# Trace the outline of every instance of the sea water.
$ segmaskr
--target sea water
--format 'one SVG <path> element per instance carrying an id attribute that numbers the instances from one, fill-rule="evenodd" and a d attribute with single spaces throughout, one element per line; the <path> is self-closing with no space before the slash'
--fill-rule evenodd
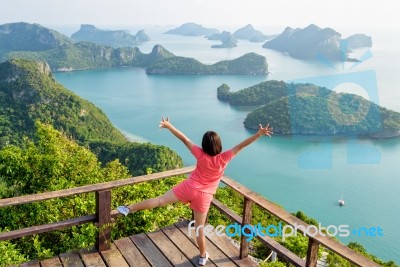
<path id="1" fill-rule="evenodd" d="M 261 48 L 262 43 L 239 42 L 238 47 L 230 49 L 211 49 L 213 43 L 202 37 L 185 37 L 161 34 L 165 29 L 153 29 L 152 41 L 140 47 L 143 52 L 149 53 L 155 44 L 160 44 L 176 55 L 192 57 L 209 64 L 224 59 L 232 59 L 251 51 L 267 56 L 270 73 L 266 76 L 226 75 L 146 75 L 145 70 L 138 68 L 127 68 L 59 73 L 55 73 L 56 79 L 78 95 L 92 102 L 103 110 L 115 126 L 135 140 L 169 146 L 183 158 L 185 165 L 192 165 L 196 162 L 184 145 L 166 130 L 159 130 L 158 124 L 162 116 L 169 116 L 172 123 L 189 137 L 194 143 L 200 144 L 203 133 L 211 129 L 220 133 L 225 150 L 253 134 L 243 127 L 243 121 L 253 107 L 234 107 L 219 101 L 216 96 L 216 88 L 225 82 L 235 91 L 272 79 L 288 81 L 372 70 L 375 74 L 379 98 L 375 99 L 380 105 L 400 112 L 400 94 L 397 88 L 400 83 L 397 64 L 400 60 L 399 40 L 392 40 L 388 33 L 375 33 L 371 59 L 356 66 L 351 63 L 342 64 L 319 61 L 301 61 L 271 50 Z M 359 242 L 370 252 L 385 260 L 394 260 L 400 264 L 400 249 L 398 245 L 400 234 L 396 229 L 399 219 L 400 193 L 400 139 L 376 140 L 339 137 L 324 137 L 275 136 L 260 138 L 256 143 L 245 149 L 230 163 L 225 173 L 229 176 L 291 212 L 302 211 L 326 225 L 350 225 L 350 229 L 382 227 L 384 236 L 353 235 L 339 240 L 346 244 L 351 241 Z M 342 195 L 347 204 L 343 207 L 338 207 L 337 202 Z M 366 50 L 357 52 L 362 55 Z"/>

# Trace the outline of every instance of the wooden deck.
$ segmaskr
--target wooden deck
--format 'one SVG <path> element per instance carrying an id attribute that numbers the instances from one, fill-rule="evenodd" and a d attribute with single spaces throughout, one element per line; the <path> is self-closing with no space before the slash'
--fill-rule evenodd
<path id="1" fill-rule="evenodd" d="M 113 267 L 126 267 L 130 266 L 139 267 L 148 267 L 152 266 L 161 267 L 168 267 L 177 266 L 181 267 L 198 266 L 199 251 L 194 238 L 194 232 L 189 238 L 187 229 L 188 221 L 182 221 L 153 232 L 146 234 L 142 233 L 114 241 L 110 250 L 99 252 L 92 248 L 62 254 L 56 257 L 40 261 L 35 261 L 23 264 L 20 266 L 51 267 L 90 267 L 94 266 Z M 207 239 L 207 250 L 210 256 L 206 266 L 259 266 L 249 258 L 239 259 L 239 249 L 226 238 L 214 236 Z"/>

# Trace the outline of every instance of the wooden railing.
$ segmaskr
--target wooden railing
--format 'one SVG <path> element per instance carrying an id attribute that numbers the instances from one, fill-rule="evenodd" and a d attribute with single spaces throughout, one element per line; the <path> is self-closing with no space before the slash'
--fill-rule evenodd
<path id="1" fill-rule="evenodd" d="M 132 185 L 155 180 L 174 176 L 187 174 L 193 171 L 194 166 L 158 173 L 140 176 L 114 181 L 56 191 L 4 199 L 0 199 L 0 208 L 77 195 L 96 192 L 96 214 L 89 215 L 53 223 L 0 233 L 0 241 L 9 240 L 31 235 L 53 231 L 87 223 L 93 223 L 98 227 L 99 231 L 96 248 L 101 251 L 109 249 L 111 242 L 111 230 L 110 226 L 113 218 L 119 215 L 116 210 L 111 210 L 111 197 L 112 189 L 124 186 Z M 317 233 L 311 233 L 312 236 L 308 235 L 308 250 L 306 260 L 300 258 L 267 235 L 257 237 L 263 244 L 275 252 L 281 257 L 295 266 L 315 267 L 317 263 L 318 248 L 321 245 L 325 247 L 358 266 L 366 267 L 379 265 L 352 250 L 346 246 L 330 238 Z M 244 197 L 244 206 L 242 216 L 238 215 L 215 198 L 212 203 L 220 212 L 228 217 L 235 222 L 243 225 L 251 223 L 252 213 L 252 205 L 255 204 L 266 210 L 286 223 L 293 226 L 295 225 L 307 228 L 307 224 L 275 204 L 271 202 L 237 182 L 225 176 L 224 176 L 221 181 Z M 240 245 L 240 258 L 248 257 L 248 243 L 242 235 Z"/>

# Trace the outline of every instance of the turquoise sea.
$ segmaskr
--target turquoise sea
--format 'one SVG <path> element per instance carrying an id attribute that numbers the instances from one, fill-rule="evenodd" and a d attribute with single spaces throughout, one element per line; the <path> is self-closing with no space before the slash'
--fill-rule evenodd
<path id="1" fill-rule="evenodd" d="M 359 31 L 373 36 L 372 58 L 356 66 L 350 63 L 330 66 L 330 62 L 296 60 L 277 52 L 261 48 L 262 43 L 239 42 L 238 47 L 230 49 L 211 49 L 213 42 L 201 37 L 185 37 L 161 34 L 166 28 L 154 27 L 146 30 L 152 39 L 150 43 L 140 46 L 141 51 L 148 53 L 155 44 L 161 44 L 176 55 L 193 57 L 204 63 L 211 63 L 224 59 L 232 59 L 251 51 L 267 56 L 270 72 L 269 76 L 224 76 L 220 75 L 200 76 L 159 75 L 150 77 L 141 68 L 128 68 L 60 73 L 55 74 L 56 79 L 78 95 L 94 103 L 106 113 L 114 125 L 134 140 L 165 145 L 177 151 L 184 160 L 185 165 L 191 165 L 196 162 L 183 145 L 168 132 L 157 127 L 161 116 L 169 116 L 172 123 L 199 144 L 204 131 L 212 129 L 220 133 L 226 150 L 252 134 L 243 127 L 243 120 L 251 108 L 236 108 L 216 100 L 216 88 L 225 82 L 234 90 L 239 90 L 269 79 L 318 81 L 323 85 L 325 79 L 314 79 L 323 76 L 330 77 L 348 74 L 353 75 L 366 71 L 373 72 L 376 78 L 377 97 L 371 99 L 383 106 L 400 112 L 400 93 L 397 88 L 400 83 L 399 68 L 394 66 L 400 61 L 400 37 L 378 31 Z M 400 264 L 400 233 L 397 229 L 397 224 L 400 219 L 399 209 L 400 205 L 400 138 L 384 140 L 374 140 L 339 137 L 324 137 L 274 136 L 262 138 L 239 154 L 229 165 L 225 174 L 280 205 L 290 212 L 301 210 L 325 225 L 349 225 L 351 230 L 363 227 L 381 227 L 384 233 L 382 237 L 361 236 L 353 235 L 340 240 L 346 244 L 351 241 L 359 242 L 370 252 L 385 260 L 393 260 Z M 338 207 L 337 202 L 342 195 L 346 202 L 345 207 Z M 361 92 L 350 79 L 353 86 L 348 86 L 348 91 Z M 368 50 L 358 50 L 354 55 L 362 55 Z M 138 29 L 132 27 L 132 32 Z"/>

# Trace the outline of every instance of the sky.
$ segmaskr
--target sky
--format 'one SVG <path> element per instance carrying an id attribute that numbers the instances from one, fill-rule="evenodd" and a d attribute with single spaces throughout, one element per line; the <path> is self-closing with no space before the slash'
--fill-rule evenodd
<path id="1" fill-rule="evenodd" d="M 32 23 L 38 23 L 45 26 L 52 25 L 78 25 L 82 24 L 109 25 L 180 25 L 186 22 L 195 22 L 206 27 L 231 25 L 235 26 L 251 24 L 255 26 L 265 26 L 269 25 L 285 27 L 301 28 L 313 23 L 321 27 L 382 28 L 395 28 L 399 29 L 400 21 L 399 17 L 400 9 L 393 6 L 396 1 L 358 0 L 277 0 L 271 1 L 261 0 L 129 0 L 0 0 L 0 24 L 22 21 Z"/>

